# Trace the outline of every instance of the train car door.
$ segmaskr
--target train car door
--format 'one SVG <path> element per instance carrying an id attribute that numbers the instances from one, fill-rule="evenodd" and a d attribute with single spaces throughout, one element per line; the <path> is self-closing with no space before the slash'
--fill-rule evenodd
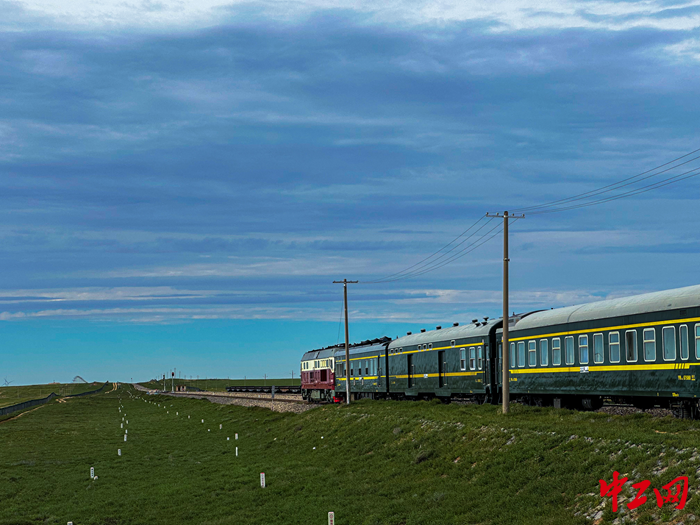
<path id="1" fill-rule="evenodd" d="M 446 375 L 447 369 L 447 364 L 445 358 L 445 351 L 438 351 L 438 368 L 439 384 L 439 388 L 443 388 L 447 386 L 447 379 Z"/>
<path id="2" fill-rule="evenodd" d="M 413 360 L 413 356 L 412 354 L 408 354 L 407 356 L 407 360 L 408 388 L 412 388 L 414 385 L 414 380 L 413 376 L 414 370 Z"/>
<path id="3" fill-rule="evenodd" d="M 494 403 L 498 403 L 498 394 L 502 380 L 503 348 L 502 340 L 500 340 L 497 345 L 498 351 L 496 361 L 496 374 L 493 382 L 494 388 L 492 389 L 493 401 Z"/>

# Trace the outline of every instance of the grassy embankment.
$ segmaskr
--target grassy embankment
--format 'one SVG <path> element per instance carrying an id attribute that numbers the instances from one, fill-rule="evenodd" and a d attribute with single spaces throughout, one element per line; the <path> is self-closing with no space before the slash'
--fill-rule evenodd
<path id="1" fill-rule="evenodd" d="M 327 511 L 335 511 L 337 524 L 551 524 L 555 525 L 592 523 L 583 516 L 603 509 L 602 524 L 616 518 L 598 495 L 598 479 L 610 480 L 615 469 L 636 481 L 650 479 L 649 501 L 638 509 L 635 523 L 674 523 L 700 512 L 698 485 L 700 423 L 641 415 L 622 417 L 516 406 L 506 418 L 493 406 L 464 406 L 422 402 L 360 402 L 349 406 L 323 406 L 298 415 L 274 413 L 265 409 L 213 404 L 202 400 L 143 395 L 125 386 L 116 392 L 74 399 L 67 403 L 53 403 L 13 421 L 0 424 L 0 523 L 153 524 L 189 523 L 310 525 L 327 523 Z M 690 477 L 689 500 L 684 511 L 657 510 L 653 491 L 683 473 Z M 123 442 L 119 394 L 128 420 L 128 442 Z M 267 474 L 267 489 L 259 487 L 259 472 Z M 89 480 L 89 466 L 95 466 L 98 481 Z M 132 399 L 128 392 L 164 406 Z M 624 495 L 633 494 L 628 481 Z"/>
<path id="2" fill-rule="evenodd" d="M 276 379 L 272 378 L 264 379 L 201 379 L 197 380 L 181 379 L 175 378 L 174 385 L 182 385 L 193 386 L 202 390 L 209 391 L 225 391 L 227 386 L 257 386 L 261 385 L 290 386 L 296 386 L 300 385 L 300 378 L 286 378 Z M 147 388 L 161 390 L 164 388 L 162 379 L 159 381 L 151 381 L 138 383 Z M 170 391 L 172 383 L 171 379 L 166 379 L 166 389 Z"/>
<path id="3" fill-rule="evenodd" d="M 102 386 L 104 383 L 77 383 L 59 384 L 56 383 L 52 384 L 0 387 L 0 408 L 30 400 L 44 398 L 53 392 L 60 396 L 72 395 L 96 389 Z"/>

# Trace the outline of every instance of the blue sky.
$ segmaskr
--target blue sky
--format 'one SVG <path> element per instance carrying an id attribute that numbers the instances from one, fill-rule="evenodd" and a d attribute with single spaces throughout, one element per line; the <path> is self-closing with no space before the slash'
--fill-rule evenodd
<path id="1" fill-rule="evenodd" d="M 290 376 L 304 350 L 337 343 L 343 288 L 330 282 L 344 277 L 368 281 L 405 269 L 449 242 L 484 213 L 532 205 L 580 193 L 641 172 L 700 147 L 696 126 L 700 119 L 700 2 L 391 2 L 320 0 L 296 2 L 88 2 L 0 0 L 0 177 L 0 377 L 22 383 L 71 380 L 77 373 L 90 380 L 146 379 L 175 367 L 190 376 Z M 693 180 L 605 205 L 557 214 L 532 216 L 513 225 L 511 239 L 511 304 L 519 311 L 568 305 L 609 297 L 697 284 L 699 180 Z M 412 280 L 351 286 L 351 339 L 357 340 L 500 314 L 501 242 L 495 239 L 470 255 Z"/>

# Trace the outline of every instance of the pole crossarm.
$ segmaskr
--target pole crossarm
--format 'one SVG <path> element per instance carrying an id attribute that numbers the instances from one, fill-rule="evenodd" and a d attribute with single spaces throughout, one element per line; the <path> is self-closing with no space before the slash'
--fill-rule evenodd
<path id="1" fill-rule="evenodd" d="M 506 216 L 511 219 L 524 219 L 526 215 L 522 214 L 508 214 L 508 212 L 503 212 L 505 213 L 488 213 L 487 212 L 486 217 L 493 218 L 505 218 Z"/>
<path id="2" fill-rule="evenodd" d="M 350 369 L 349 348 L 348 310 L 347 301 L 347 285 L 357 283 L 360 281 L 348 281 L 346 278 L 341 281 L 333 281 L 334 284 L 344 284 L 344 301 L 345 323 L 345 354 L 346 388 L 346 404 L 350 404 L 350 378 L 349 373 Z"/>

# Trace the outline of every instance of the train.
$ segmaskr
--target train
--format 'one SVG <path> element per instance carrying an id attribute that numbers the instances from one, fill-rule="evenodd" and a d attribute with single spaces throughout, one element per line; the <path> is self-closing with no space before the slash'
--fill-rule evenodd
<path id="1" fill-rule="evenodd" d="M 699 387 L 700 347 L 700 285 L 559 308 L 514 314 L 508 318 L 509 336 L 508 354 L 510 399 L 527 405 L 594 410 L 600 408 L 606 400 L 646 409 L 657 407 L 672 409 L 679 417 L 700 419 Z M 502 400 L 503 318 L 484 319 L 412 333 L 393 339 L 386 337 L 352 344 L 349 351 L 349 392 L 352 399 L 440 399 L 446 402 L 457 399 L 496 404 Z M 345 348 L 342 344 L 306 352 L 301 359 L 302 397 L 311 401 L 344 402 L 347 394 Z"/>

